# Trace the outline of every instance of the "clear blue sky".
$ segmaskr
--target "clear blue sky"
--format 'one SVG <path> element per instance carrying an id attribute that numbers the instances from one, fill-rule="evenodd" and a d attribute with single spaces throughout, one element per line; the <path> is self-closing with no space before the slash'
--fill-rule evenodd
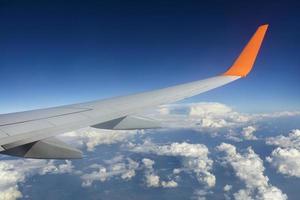
<path id="1" fill-rule="evenodd" d="M 300 21 L 299 3 L 290 1 L 247 2 L 239 1 L 211 1 L 204 3 L 197 1 L 146 1 L 65 1 L 18 1 L 2 0 L 0 6 L 0 113 L 3 113 L 66 104 L 154 89 L 208 77 L 224 72 L 233 61 L 252 34 L 260 24 L 270 23 L 269 30 L 254 69 L 247 78 L 224 87 L 196 97 L 188 101 L 213 101 L 225 103 L 243 111 L 257 112 L 291 110 L 300 109 L 300 92 L 299 88 L 300 78 Z"/>

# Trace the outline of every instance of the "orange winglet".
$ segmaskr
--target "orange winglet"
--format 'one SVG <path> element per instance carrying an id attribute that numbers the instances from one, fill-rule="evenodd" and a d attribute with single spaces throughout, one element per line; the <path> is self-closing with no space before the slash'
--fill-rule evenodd
<path id="1" fill-rule="evenodd" d="M 223 75 L 232 76 L 238 76 L 245 77 L 251 71 L 260 48 L 266 32 L 268 27 L 268 24 L 264 25 L 261 25 L 257 30 L 250 40 L 234 63 Z"/>

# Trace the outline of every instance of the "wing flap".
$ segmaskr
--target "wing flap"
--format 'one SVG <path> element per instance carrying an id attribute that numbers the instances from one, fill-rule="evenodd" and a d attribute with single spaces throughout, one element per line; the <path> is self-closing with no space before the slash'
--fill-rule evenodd
<path id="1" fill-rule="evenodd" d="M 47 129 L 53 127 L 53 125 L 44 120 L 38 120 L 34 121 L 30 121 L 22 123 L 13 124 L 0 127 L 0 129 L 1 131 L 6 133 L 10 136 L 17 135 L 33 131 L 38 130 Z"/>
<path id="2" fill-rule="evenodd" d="M 123 117 L 116 119 L 112 120 L 102 123 L 97 124 L 92 126 L 94 128 L 102 129 L 121 130 L 126 130 L 145 129 L 149 129 L 160 128 L 162 127 L 160 123 L 161 122 L 156 121 L 156 120 L 144 117 L 138 116 L 125 116 L 127 117 Z"/>
<path id="3" fill-rule="evenodd" d="M 27 158 L 44 159 L 78 159 L 82 158 L 82 152 L 79 150 L 74 148 L 55 138 L 50 138 L 42 140 L 31 143 L 28 143 L 23 145 L 8 149 L 5 150 L 0 152 L 2 154 Z"/>

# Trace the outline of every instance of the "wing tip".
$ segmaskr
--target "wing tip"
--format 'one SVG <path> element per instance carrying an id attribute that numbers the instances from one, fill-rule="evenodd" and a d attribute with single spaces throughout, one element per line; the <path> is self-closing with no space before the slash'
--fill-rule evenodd
<path id="1" fill-rule="evenodd" d="M 222 75 L 229 76 L 236 76 L 245 77 L 249 74 L 252 69 L 257 56 L 264 38 L 266 32 L 269 26 L 269 24 L 262 24 L 264 25 L 260 25 L 243 50 L 235 61 L 234 64 Z"/>
<path id="2" fill-rule="evenodd" d="M 269 25 L 270 24 L 263 24 L 258 27 L 261 28 L 267 29 Z"/>

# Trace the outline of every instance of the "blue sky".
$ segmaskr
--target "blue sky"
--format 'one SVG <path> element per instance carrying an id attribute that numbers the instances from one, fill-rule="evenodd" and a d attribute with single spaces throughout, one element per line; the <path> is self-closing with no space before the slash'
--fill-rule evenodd
<path id="1" fill-rule="evenodd" d="M 241 111 L 254 112 L 297 110 L 300 106 L 299 99 L 300 95 L 298 86 L 300 78 L 299 57 L 300 14 L 298 9 L 299 5 L 296 1 L 256 2 L 249 3 L 222 1 L 212 1 L 204 3 L 196 1 L 168 1 L 147 3 L 140 1 L 87 1 L 83 2 L 39 1 L 0 1 L 0 83 L 1 97 L 0 112 L 3 113 L 72 103 L 154 89 L 208 77 L 224 72 L 232 63 L 259 24 L 269 23 L 270 27 L 253 72 L 245 79 L 191 99 L 187 101 L 213 101 L 225 103 Z"/>

